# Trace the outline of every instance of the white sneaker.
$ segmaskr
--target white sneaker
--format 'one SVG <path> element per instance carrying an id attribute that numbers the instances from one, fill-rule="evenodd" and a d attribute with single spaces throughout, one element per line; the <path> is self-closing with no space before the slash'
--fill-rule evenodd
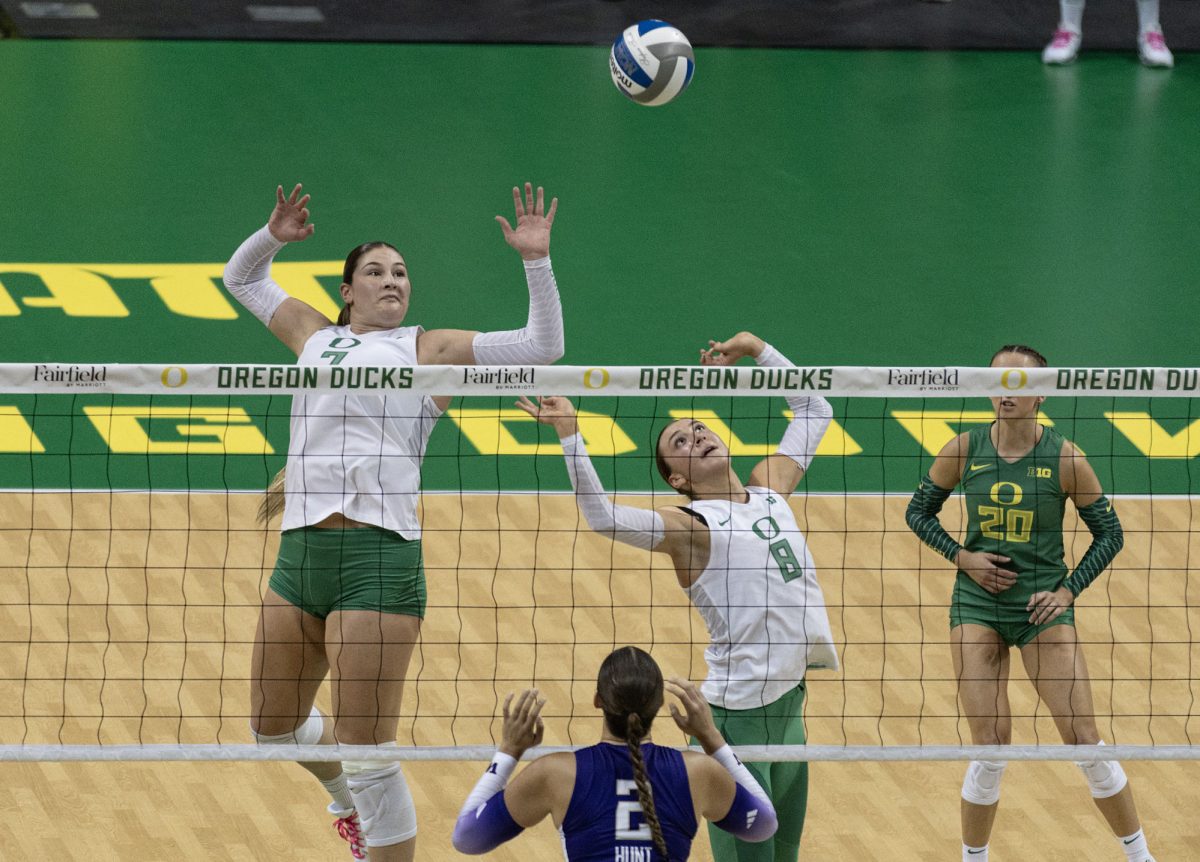
<path id="1" fill-rule="evenodd" d="M 1157 27 L 1152 27 L 1140 32 L 1138 39 L 1139 53 L 1141 61 L 1145 66 L 1154 67 L 1172 68 L 1174 62 L 1173 55 L 1166 45 L 1161 29 Z"/>
<path id="2" fill-rule="evenodd" d="M 1073 62 L 1077 57 L 1081 44 L 1082 38 L 1081 34 L 1070 29 L 1061 23 L 1053 36 L 1052 40 L 1045 48 L 1042 54 L 1042 63 L 1059 65 Z"/>

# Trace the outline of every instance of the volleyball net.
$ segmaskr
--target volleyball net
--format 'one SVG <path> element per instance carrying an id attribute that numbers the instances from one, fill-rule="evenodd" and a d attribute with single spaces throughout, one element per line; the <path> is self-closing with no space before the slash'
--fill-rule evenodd
<path id="1" fill-rule="evenodd" d="M 955 434 L 993 419 L 987 395 L 1047 395 L 1040 418 L 1083 449 L 1120 514 L 1127 542 L 1111 567 L 1078 598 L 1077 615 L 1106 759 L 1200 758 L 1200 579 L 1193 562 L 1199 552 L 1200 371 L 1174 368 L 518 367 L 327 368 L 257 365 L 124 365 L 51 363 L 0 365 L 0 535 L 4 552 L 0 564 L 0 760 L 336 759 L 373 756 L 355 746 L 326 749 L 248 745 L 249 675 L 256 620 L 279 542 L 278 522 L 264 527 L 255 520 L 261 493 L 286 458 L 292 394 L 324 390 L 364 399 L 400 392 L 457 396 L 433 433 L 424 462 L 421 513 L 429 603 L 406 686 L 395 759 L 487 759 L 499 738 L 499 705 L 508 693 L 536 685 L 546 698 L 547 748 L 594 743 L 598 724 L 592 701 L 600 660 L 617 645 L 633 644 L 649 650 L 667 674 L 703 680 L 708 636 L 665 558 L 592 534 L 576 507 L 556 436 L 514 406 L 519 394 L 569 396 L 604 486 L 622 503 L 646 507 L 682 502 L 658 476 L 654 451 L 659 430 L 672 419 L 696 416 L 725 441 L 743 480 L 756 461 L 772 452 L 790 418 L 782 395 L 821 394 L 834 404 L 833 422 L 791 504 L 815 560 L 842 666 L 838 672 L 811 671 L 807 679 L 808 747 L 754 752 L 754 759 L 1090 759 L 1065 746 L 1014 658 L 1010 690 L 1014 744 L 998 755 L 971 746 L 950 657 L 948 610 L 955 569 L 911 534 L 903 515 L 909 497 L 937 453 Z M 1068 566 L 1083 554 L 1092 538 L 1069 506 L 1064 528 Z M 948 532 L 961 538 L 965 511 L 955 495 L 941 513 Z"/>

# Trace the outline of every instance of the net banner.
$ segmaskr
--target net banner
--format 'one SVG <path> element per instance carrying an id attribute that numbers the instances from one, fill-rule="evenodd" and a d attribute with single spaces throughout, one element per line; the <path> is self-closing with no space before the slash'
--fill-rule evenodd
<path id="1" fill-rule="evenodd" d="M 943 367 L 857 367 L 819 366 L 778 368 L 677 366 L 467 366 L 430 365 L 410 367 L 339 366 L 337 351 L 329 351 L 330 366 L 244 365 L 0 364 L 0 390 L 36 394 L 86 392 L 158 395 L 214 394 L 292 394 L 310 391 L 344 391 L 350 394 L 397 391 L 446 395 L 491 395 L 509 392 L 534 392 L 559 395 L 780 395 L 813 393 L 827 396 L 948 398 L 1012 394 L 1033 396 L 1072 395 L 1188 394 L 1200 391 L 1200 368 L 1123 367 L 1043 368 Z"/>

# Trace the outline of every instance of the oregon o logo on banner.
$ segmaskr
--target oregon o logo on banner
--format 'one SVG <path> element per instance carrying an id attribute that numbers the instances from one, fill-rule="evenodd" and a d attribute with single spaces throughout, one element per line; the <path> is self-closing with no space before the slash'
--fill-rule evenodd
<path id="1" fill-rule="evenodd" d="M 188 373 L 186 368 L 179 366 L 171 366 L 164 369 L 161 376 L 161 381 L 163 385 L 169 388 L 179 388 L 187 384 L 188 377 Z"/>
<path id="2" fill-rule="evenodd" d="M 609 385 L 610 379 L 610 375 L 608 370 L 604 368 L 589 368 L 584 371 L 583 378 L 583 384 L 585 388 L 592 389 L 601 389 Z M 598 382 L 594 382 L 598 379 Z"/>
<path id="3" fill-rule="evenodd" d="M 1025 388 L 1028 383 L 1028 377 L 1027 372 L 1021 369 L 1008 369 L 1003 372 L 1000 379 L 1001 385 L 1005 390 L 1019 390 Z M 1014 376 L 1016 379 L 1014 384 L 1013 380 Z"/>

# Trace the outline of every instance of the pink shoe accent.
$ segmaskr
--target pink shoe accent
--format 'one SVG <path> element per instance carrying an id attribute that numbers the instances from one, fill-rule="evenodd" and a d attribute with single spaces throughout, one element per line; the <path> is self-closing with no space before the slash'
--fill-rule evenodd
<path id="1" fill-rule="evenodd" d="M 1077 34 L 1065 29 L 1059 29 L 1055 31 L 1051 44 L 1055 48 L 1066 48 Z"/>
<path id="2" fill-rule="evenodd" d="M 368 859 L 368 853 L 365 838 L 362 833 L 358 813 L 354 811 L 346 816 L 335 820 L 333 825 L 340 836 L 349 843 L 352 856 L 356 859 Z"/>
<path id="3" fill-rule="evenodd" d="M 1144 34 L 1144 38 L 1147 44 L 1153 49 L 1159 51 L 1166 51 L 1165 40 L 1163 34 L 1157 31 L 1149 30 Z"/>

